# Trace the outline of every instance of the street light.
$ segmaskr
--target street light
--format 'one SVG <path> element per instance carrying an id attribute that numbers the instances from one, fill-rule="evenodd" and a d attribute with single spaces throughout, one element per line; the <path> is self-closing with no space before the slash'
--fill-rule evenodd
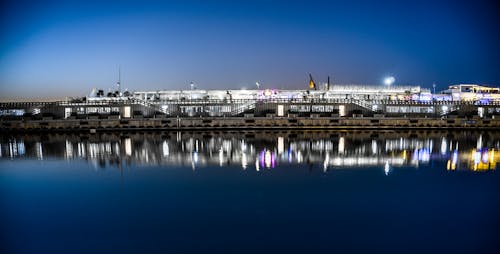
<path id="1" fill-rule="evenodd" d="M 443 114 L 449 113 L 448 112 L 449 108 L 447 107 L 449 106 L 443 105 L 441 109 L 442 109 Z"/>
<path id="2" fill-rule="evenodd" d="M 392 76 L 388 76 L 390 77 L 386 77 L 384 80 L 384 84 L 388 86 L 390 86 L 395 82 L 395 78 Z"/>

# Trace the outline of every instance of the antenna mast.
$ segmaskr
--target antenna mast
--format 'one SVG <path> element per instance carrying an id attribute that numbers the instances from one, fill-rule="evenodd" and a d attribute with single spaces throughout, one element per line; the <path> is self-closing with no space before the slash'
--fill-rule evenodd
<path id="1" fill-rule="evenodd" d="M 119 66 L 119 77 L 117 85 L 119 94 L 121 95 L 121 66 Z"/>

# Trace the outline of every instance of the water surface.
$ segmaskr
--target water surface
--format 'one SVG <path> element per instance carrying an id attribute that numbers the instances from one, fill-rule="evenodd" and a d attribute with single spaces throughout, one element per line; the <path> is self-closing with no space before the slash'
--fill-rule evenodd
<path id="1" fill-rule="evenodd" d="M 421 131 L 393 132 L 167 132 L 82 134 L 2 135 L 0 141 L 0 237 L 3 253 L 134 253 L 138 252 L 189 253 L 195 252 L 268 253 L 284 252 L 288 253 L 375 252 L 404 253 L 496 253 L 498 249 L 500 203 L 497 164 L 500 160 L 500 132 L 461 132 Z"/>

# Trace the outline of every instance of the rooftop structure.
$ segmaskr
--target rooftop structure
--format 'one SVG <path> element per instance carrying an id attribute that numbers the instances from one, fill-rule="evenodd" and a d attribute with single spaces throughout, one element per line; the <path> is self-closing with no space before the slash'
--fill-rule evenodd
<path id="1" fill-rule="evenodd" d="M 273 89 L 249 90 L 245 89 L 235 90 L 171 90 L 149 91 L 141 91 L 133 92 L 133 98 L 140 99 L 146 101 L 161 101 L 184 100 L 239 100 L 243 99 L 247 100 L 268 99 L 349 99 L 349 98 L 381 100 L 396 98 L 409 95 L 422 93 L 429 94 L 430 91 L 419 86 L 386 86 L 364 85 L 331 85 L 328 90 L 291 90 Z"/>

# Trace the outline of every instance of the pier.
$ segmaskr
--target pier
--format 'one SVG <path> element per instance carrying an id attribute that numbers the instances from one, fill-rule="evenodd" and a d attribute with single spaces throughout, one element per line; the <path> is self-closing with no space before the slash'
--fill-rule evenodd
<path id="1" fill-rule="evenodd" d="M 0 130 L 5 131 L 106 131 L 129 130 L 181 130 L 272 129 L 399 129 L 403 128 L 434 129 L 440 128 L 461 129 L 500 129 L 500 90 L 473 85 L 465 85 L 451 86 L 445 93 L 433 94 L 419 87 L 337 86 L 326 90 L 200 90 L 121 93 L 117 92 L 104 97 L 102 90 L 97 91 L 93 90 L 88 97 L 49 102 L 16 102 L 0 103 Z"/>

